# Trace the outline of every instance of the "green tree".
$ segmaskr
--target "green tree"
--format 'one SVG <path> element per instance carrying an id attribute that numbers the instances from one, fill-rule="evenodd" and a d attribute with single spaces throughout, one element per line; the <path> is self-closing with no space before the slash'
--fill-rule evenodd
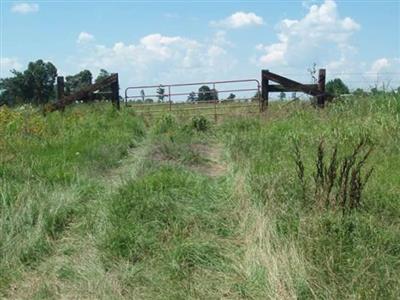
<path id="1" fill-rule="evenodd" d="M 45 63 L 43 60 L 38 60 L 35 62 L 31 62 L 28 64 L 28 68 L 24 73 L 25 80 L 27 80 L 29 87 L 32 92 L 32 98 L 35 104 L 40 104 L 47 103 L 50 98 L 54 96 L 54 86 L 55 80 L 57 76 L 57 70 L 55 66 L 50 62 Z"/>
<path id="2" fill-rule="evenodd" d="M 363 89 L 359 88 L 355 89 L 357 90 L 354 90 L 353 94 L 357 96 L 366 96 L 367 94 Z"/>
<path id="3" fill-rule="evenodd" d="M 25 81 L 24 73 L 13 70 L 10 72 L 15 76 L 13 77 L 0 79 L 0 103 L 5 104 L 11 105 L 15 104 L 28 102 L 32 100 L 32 94 L 29 89 L 29 85 Z"/>
<path id="4" fill-rule="evenodd" d="M 99 73 L 95 80 L 95 83 L 97 83 L 105 78 L 110 76 L 111 75 L 108 71 L 104 69 L 100 69 Z"/>
<path id="5" fill-rule="evenodd" d="M 284 92 L 280 92 L 279 98 L 280 100 L 284 100 L 286 98 L 286 94 Z"/>
<path id="6" fill-rule="evenodd" d="M 23 72 L 19 72 L 13 69 L 11 72 L 14 76 L 9 78 L 5 78 L 0 80 L 1 101 L 6 101 L 11 104 L 32 102 L 39 105 L 40 104 L 47 103 L 54 95 L 54 84 L 57 73 L 56 67 L 50 62 L 45 62 L 42 60 L 36 60 L 38 61 L 28 63 L 28 68 Z"/>
<path id="7" fill-rule="evenodd" d="M 328 81 L 326 85 L 326 91 L 331 94 L 334 95 L 338 96 L 343 94 L 347 94 L 349 93 L 349 89 L 343 82 L 340 78 L 335 78 L 335 79 Z"/>
<path id="8" fill-rule="evenodd" d="M 99 73 L 95 80 L 95 83 L 97 83 L 106 78 L 112 75 L 105 69 L 100 69 Z M 111 88 L 110 86 L 100 90 L 101 93 L 111 93 Z"/>
<path id="9" fill-rule="evenodd" d="M 197 101 L 209 101 L 213 99 L 212 92 L 210 88 L 208 86 L 204 85 L 200 87 L 198 91 L 198 96 Z"/>
<path id="10" fill-rule="evenodd" d="M 163 86 L 161 85 L 157 88 L 157 92 L 156 90 L 158 97 L 157 95 L 159 102 L 164 102 L 164 98 L 166 97 L 165 94 L 165 88 L 161 87 Z"/>
<path id="11" fill-rule="evenodd" d="M 236 95 L 232 93 L 231 92 L 227 98 L 227 100 L 234 100 L 236 97 Z"/>
<path id="12" fill-rule="evenodd" d="M 71 93 L 75 92 L 83 88 L 92 84 L 92 75 L 90 71 L 88 70 L 83 70 L 77 74 L 69 76 L 66 77 L 65 87 L 67 95 Z"/>
<path id="13" fill-rule="evenodd" d="M 189 102 L 193 102 L 197 101 L 196 93 L 193 91 L 188 95 L 187 101 Z"/>
<path id="14" fill-rule="evenodd" d="M 218 91 L 216 89 L 212 89 L 210 90 L 211 92 L 211 100 L 216 100 L 220 99 L 218 97 Z"/>

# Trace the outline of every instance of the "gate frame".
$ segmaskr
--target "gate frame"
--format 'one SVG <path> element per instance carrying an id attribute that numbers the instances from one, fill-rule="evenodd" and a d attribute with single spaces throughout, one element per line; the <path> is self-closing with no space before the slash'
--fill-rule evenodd
<path id="1" fill-rule="evenodd" d="M 316 84 L 303 84 L 280 75 L 273 73 L 268 70 L 261 70 L 261 82 L 262 97 L 261 112 L 264 112 L 268 106 L 269 94 L 271 92 L 302 92 L 317 98 L 317 106 L 321 108 L 325 107 L 325 101 L 329 95 L 325 92 L 326 70 L 324 69 L 319 69 L 318 76 L 318 80 Z M 269 84 L 269 80 L 278 83 L 273 85 Z"/>
<path id="2" fill-rule="evenodd" d="M 178 93 L 174 93 L 170 90 L 175 87 L 198 86 L 206 85 L 210 87 L 212 91 L 204 93 L 214 93 L 221 94 L 219 93 L 242 92 L 248 92 L 252 91 L 256 92 L 259 109 L 260 112 L 261 110 L 262 99 L 261 94 L 261 85 L 258 79 L 250 78 L 252 79 L 243 79 L 233 80 L 217 81 L 195 82 L 189 83 L 167 84 L 150 85 L 136 86 L 130 86 L 125 89 L 125 106 L 130 106 L 127 101 L 130 99 L 137 99 L 142 97 L 141 95 L 133 96 L 128 96 L 128 90 L 134 90 L 153 89 L 161 87 L 166 89 L 168 93 L 164 93 L 163 96 L 168 99 L 168 102 L 160 103 L 144 104 L 136 104 L 145 106 L 148 105 L 169 105 L 169 111 L 172 111 L 173 104 L 171 96 L 183 96 L 191 94 L 192 92 Z M 223 90 L 216 90 L 216 85 L 220 85 L 234 83 L 248 83 L 251 82 L 256 83 L 256 87 L 254 88 L 231 89 Z M 216 119 L 217 117 L 217 103 L 220 101 L 216 99 L 211 99 L 213 100 L 197 102 L 200 103 L 214 103 L 214 113 Z M 153 95 L 148 95 L 145 97 L 158 97 L 159 95 L 155 94 Z M 199 95 L 198 91 L 193 93 Z M 182 102 L 177 102 L 174 104 L 178 104 Z"/>

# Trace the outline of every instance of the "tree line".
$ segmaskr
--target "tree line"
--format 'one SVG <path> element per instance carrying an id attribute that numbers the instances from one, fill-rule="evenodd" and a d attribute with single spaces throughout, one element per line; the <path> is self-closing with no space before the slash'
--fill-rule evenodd
<path id="1" fill-rule="evenodd" d="M 25 104 L 28 103 L 39 105 L 45 104 L 55 99 L 56 95 L 56 86 L 57 68 L 50 62 L 44 62 L 42 59 L 29 63 L 27 69 L 21 72 L 16 70 L 11 70 L 12 77 L 0 79 L 0 106 L 4 104 L 11 105 Z M 89 70 L 84 70 L 74 75 L 66 76 L 65 81 L 65 95 L 69 95 L 87 86 L 92 84 L 93 76 Z M 192 91 L 187 98 L 187 102 L 219 101 L 218 92 L 215 88 L 211 88 L 206 85 L 202 85 L 197 92 Z M 326 91 L 331 94 L 337 96 L 350 93 L 348 86 L 339 78 L 336 78 L 327 82 L 326 87 Z M 164 88 L 161 84 L 157 90 L 157 102 L 164 102 L 167 96 Z M 374 94 L 384 92 L 384 90 L 379 90 L 375 87 L 368 92 L 358 88 L 352 94 L 359 95 L 370 93 Z M 111 75 L 108 71 L 101 69 L 95 80 L 95 83 Z M 150 98 L 146 98 L 144 90 L 141 90 L 141 99 L 136 100 L 137 103 L 150 103 L 155 101 Z M 226 99 L 220 100 L 224 102 L 234 101 L 237 96 L 231 93 Z M 282 92 L 278 97 L 282 100 L 286 99 L 286 94 Z M 259 99 L 259 94 L 255 94 L 250 100 L 255 101 Z M 109 88 L 107 88 L 101 92 L 109 92 Z M 400 93 L 400 86 L 396 91 Z M 295 93 L 292 97 L 296 98 Z M 315 69 L 312 74 L 316 72 Z"/>
<path id="2" fill-rule="evenodd" d="M 11 70 L 12 77 L 0 79 L 0 105 L 6 104 L 7 105 L 31 104 L 40 105 L 48 103 L 56 98 L 56 86 L 57 68 L 50 62 L 44 62 L 42 59 L 29 63 L 27 69 L 21 72 L 16 70 Z M 81 89 L 86 86 L 91 85 L 93 80 L 93 74 L 88 70 L 84 70 L 74 75 L 65 76 L 65 95 L 69 95 Z M 108 71 L 101 69 L 95 80 L 97 82 L 111 75 Z"/>

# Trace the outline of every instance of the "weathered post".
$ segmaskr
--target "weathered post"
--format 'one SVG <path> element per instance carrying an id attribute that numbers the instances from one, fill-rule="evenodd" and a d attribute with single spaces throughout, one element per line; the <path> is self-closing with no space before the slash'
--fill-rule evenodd
<path id="1" fill-rule="evenodd" d="M 61 100 L 64 96 L 64 77 L 62 76 L 58 76 L 57 79 L 57 100 Z"/>
<path id="2" fill-rule="evenodd" d="M 168 92 L 169 106 L 169 111 L 172 111 L 172 107 L 171 94 L 171 86 L 168 86 Z"/>
<path id="3" fill-rule="evenodd" d="M 115 108 L 119 110 L 120 108 L 119 91 L 119 85 L 118 74 L 116 74 L 116 79 L 115 81 L 111 83 L 112 99 L 113 104 Z"/>
<path id="4" fill-rule="evenodd" d="M 269 73 L 269 70 L 262 70 L 261 77 L 261 107 L 260 111 L 263 112 L 264 112 L 268 105 L 269 95 L 269 82 L 267 74 Z"/>
<path id="5" fill-rule="evenodd" d="M 326 97 L 325 92 L 325 86 L 326 74 L 326 70 L 324 69 L 319 69 L 318 78 L 318 88 L 319 94 L 317 97 L 317 106 L 323 108 L 325 104 Z"/>

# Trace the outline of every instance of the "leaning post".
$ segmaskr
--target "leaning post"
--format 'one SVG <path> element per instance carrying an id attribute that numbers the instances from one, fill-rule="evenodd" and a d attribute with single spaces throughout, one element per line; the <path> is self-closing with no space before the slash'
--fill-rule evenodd
<path id="1" fill-rule="evenodd" d="M 318 78 L 318 88 L 319 94 L 317 98 L 317 103 L 318 107 L 324 108 L 326 98 L 325 91 L 326 71 L 325 69 L 319 69 Z"/>
<path id="2" fill-rule="evenodd" d="M 57 79 L 57 99 L 61 104 L 61 111 L 64 111 L 65 107 L 63 100 L 62 100 L 64 96 L 64 77 L 62 76 L 58 76 Z"/>
<path id="3" fill-rule="evenodd" d="M 262 70 L 261 75 L 261 107 L 260 111 L 263 112 L 265 111 L 268 105 L 269 95 L 269 82 L 267 74 L 269 73 L 269 70 Z"/>
<path id="4" fill-rule="evenodd" d="M 62 76 L 58 76 L 57 79 L 57 100 L 61 100 L 64 96 L 64 77 Z"/>
<path id="5" fill-rule="evenodd" d="M 118 72 L 116 75 L 116 79 L 111 85 L 112 94 L 112 98 L 113 104 L 116 109 L 120 110 L 120 106 L 119 91 L 119 87 Z"/>

